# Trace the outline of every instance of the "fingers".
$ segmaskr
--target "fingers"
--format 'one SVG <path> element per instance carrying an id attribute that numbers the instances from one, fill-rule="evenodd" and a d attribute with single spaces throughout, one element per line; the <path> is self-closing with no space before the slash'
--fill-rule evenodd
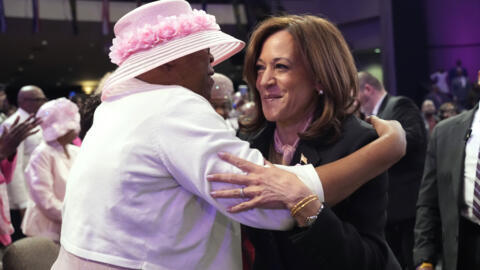
<path id="1" fill-rule="evenodd" d="M 228 212 L 233 213 L 237 213 L 243 211 L 249 210 L 254 208 L 261 203 L 261 198 L 260 200 L 259 196 L 248 201 L 246 201 L 231 207 L 228 210 Z"/>
<path id="2" fill-rule="evenodd" d="M 242 193 L 242 188 L 235 188 L 237 189 L 222 190 L 218 190 L 210 192 L 210 195 L 214 198 L 243 198 L 247 197 L 245 189 L 243 187 L 243 191 Z"/>
<path id="3" fill-rule="evenodd" d="M 262 167 L 243 159 L 237 157 L 225 152 L 219 152 L 218 155 L 221 159 L 231 164 L 245 172 L 249 173 L 259 169 L 262 168 Z"/>
<path id="4" fill-rule="evenodd" d="M 25 132 L 26 133 L 21 134 L 21 138 L 20 136 L 21 140 L 19 141 L 22 141 L 28 137 L 40 131 L 38 128 L 37 130 Z"/>
<path id="5" fill-rule="evenodd" d="M 18 121 L 19 123 L 20 117 L 21 116 L 17 116 L 12 125 L 13 128 L 16 124 L 17 126 Z"/>
<path id="6" fill-rule="evenodd" d="M 209 175 L 207 176 L 207 180 L 211 182 L 220 182 L 233 184 L 242 185 L 247 185 L 254 184 L 254 180 L 249 177 L 248 175 L 236 174 L 212 174 L 214 175 Z"/>

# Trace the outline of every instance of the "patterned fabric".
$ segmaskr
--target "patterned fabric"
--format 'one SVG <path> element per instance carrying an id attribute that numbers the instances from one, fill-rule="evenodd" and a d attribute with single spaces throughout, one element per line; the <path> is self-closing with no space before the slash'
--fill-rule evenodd
<path id="1" fill-rule="evenodd" d="M 480 220 L 480 163 L 477 161 L 476 175 L 474 188 L 473 205 L 472 210 L 473 214 L 476 218 L 476 219 Z M 479 152 L 479 161 L 480 159 L 480 150 Z"/>

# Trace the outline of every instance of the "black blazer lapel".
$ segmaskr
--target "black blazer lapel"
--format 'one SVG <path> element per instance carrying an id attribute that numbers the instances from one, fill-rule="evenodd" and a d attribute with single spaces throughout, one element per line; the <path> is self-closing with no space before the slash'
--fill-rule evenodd
<path id="1" fill-rule="evenodd" d="M 321 164 L 321 158 L 319 155 L 319 153 L 316 148 L 311 146 L 308 142 L 300 140 L 300 142 L 297 148 L 290 164 L 291 165 L 302 164 L 300 165 L 312 164 L 313 166 L 317 166 Z"/>
<path id="2" fill-rule="evenodd" d="M 388 94 L 387 93 L 384 99 L 383 99 L 381 104 L 380 105 L 379 109 L 377 113 L 377 114 L 380 118 L 385 109 L 388 103 L 389 98 L 390 100 L 390 95 Z"/>

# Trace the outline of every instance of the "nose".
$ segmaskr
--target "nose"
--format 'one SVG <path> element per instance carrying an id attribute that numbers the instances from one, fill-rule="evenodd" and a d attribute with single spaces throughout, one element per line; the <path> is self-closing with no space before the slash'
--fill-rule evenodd
<path id="1" fill-rule="evenodd" d="M 274 84 L 275 78 L 273 71 L 273 70 L 267 67 L 266 67 L 264 71 L 258 74 L 257 80 L 258 86 L 265 88 L 269 86 Z"/>
<path id="2" fill-rule="evenodd" d="M 214 57 L 209 50 L 209 55 L 210 63 L 213 63 L 214 59 Z"/>

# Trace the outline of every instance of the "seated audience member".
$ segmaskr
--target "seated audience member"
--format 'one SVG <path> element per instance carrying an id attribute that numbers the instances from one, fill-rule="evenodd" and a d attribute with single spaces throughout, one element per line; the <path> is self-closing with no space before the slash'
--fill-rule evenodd
<path id="1" fill-rule="evenodd" d="M 428 99 L 423 102 L 422 107 L 422 115 L 425 123 L 425 127 L 428 132 L 430 135 L 432 131 L 436 124 L 437 124 L 438 120 L 436 113 L 436 108 L 434 104 L 431 100 Z"/>
<path id="2" fill-rule="evenodd" d="M 427 100 L 427 99 L 432 101 L 437 109 L 438 108 L 439 108 L 441 104 L 442 104 L 451 100 L 448 96 L 446 96 L 442 93 L 440 91 L 437 85 L 433 84 L 432 83 L 430 91 L 427 94 L 424 99 Z"/>
<path id="3" fill-rule="evenodd" d="M 14 229 L 11 223 L 7 189 L 6 185 L 11 182 L 14 169 L 16 165 L 16 149 L 21 142 L 27 137 L 39 131 L 38 130 L 32 131 L 38 124 L 38 120 L 32 116 L 21 123 L 19 123 L 19 116 L 14 122 L 10 128 L 6 128 L 0 138 L 0 243 L 5 246 L 10 244 L 12 242 L 11 235 L 14 231 Z"/>
<path id="4" fill-rule="evenodd" d="M 449 118 L 458 114 L 458 110 L 456 105 L 452 102 L 445 102 L 447 103 L 443 103 L 439 108 L 438 114 L 439 116 L 440 121 L 445 119 Z"/>
<path id="5" fill-rule="evenodd" d="M 255 227 L 282 230 L 292 228 L 295 221 L 283 204 L 276 201 L 283 209 L 256 209 L 245 213 L 231 214 L 225 206 L 244 199 L 216 200 L 210 196 L 211 185 L 206 179 L 210 173 L 239 172 L 234 167 L 220 160 L 216 153 L 227 151 L 260 165 L 266 163 L 262 154 L 237 138 L 208 102 L 212 84 L 213 66 L 226 59 L 243 48 L 244 43 L 220 31 L 214 17 L 202 11 L 192 10 L 187 1 L 169 0 L 146 4 L 126 14 L 115 25 L 115 37 L 110 55 L 112 60 L 118 67 L 107 80 L 102 91 L 102 102 L 96 110 L 93 124 L 86 136 L 79 154 L 69 176 L 64 205 L 60 254 L 52 269 L 225 269 L 234 270 L 242 268 L 240 238 L 240 226 L 236 221 Z M 361 183 L 368 182 L 370 173 L 379 174 L 400 157 L 405 152 L 404 135 L 400 132 L 377 140 L 361 149 L 355 154 L 330 169 L 337 175 L 354 170 L 356 175 L 333 182 L 350 183 L 342 191 L 349 194 Z M 324 168 L 306 165 L 263 168 L 259 176 L 277 181 L 287 181 L 292 195 L 286 199 L 288 205 L 297 203 L 314 192 L 314 196 L 330 195 L 332 177 L 324 176 L 321 183 L 317 175 L 322 175 Z M 398 128 L 398 123 L 393 122 L 394 129 Z"/>
<path id="6" fill-rule="evenodd" d="M 78 135 L 80 128 L 80 116 L 78 112 L 78 107 L 72 102 L 65 98 L 59 98 L 46 103 L 37 111 L 37 117 L 42 121 L 40 125 L 42 129 L 44 140 L 34 151 L 25 172 L 28 186 L 32 200 L 28 205 L 24 219 L 22 223 L 22 230 L 25 235 L 30 236 L 43 236 L 58 242 L 60 238 L 60 231 L 62 219 L 62 209 L 65 192 L 66 181 L 71 167 L 76 158 L 79 148 L 71 143 Z"/>
<path id="7" fill-rule="evenodd" d="M 211 76 L 214 81 L 210 95 L 210 99 L 209 100 L 212 105 L 217 113 L 223 117 L 227 123 L 227 125 L 235 130 L 238 130 L 238 119 L 235 117 L 230 117 L 232 109 L 232 96 L 234 89 L 233 82 L 226 76 L 219 73 L 215 73 Z"/>

